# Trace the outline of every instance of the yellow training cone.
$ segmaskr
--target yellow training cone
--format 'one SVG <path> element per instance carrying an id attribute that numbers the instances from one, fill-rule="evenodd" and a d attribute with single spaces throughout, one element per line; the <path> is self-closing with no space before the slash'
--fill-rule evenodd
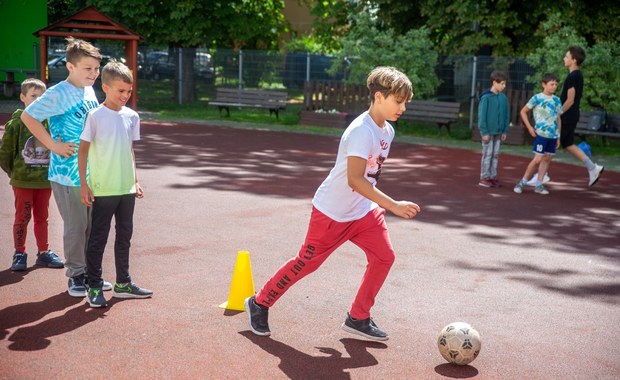
<path id="1" fill-rule="evenodd" d="M 232 310 L 244 311 L 244 300 L 248 297 L 254 295 L 254 287 L 250 259 L 250 255 L 248 251 L 238 251 L 238 253 L 230 289 L 228 300 L 219 306 L 221 308 Z"/>

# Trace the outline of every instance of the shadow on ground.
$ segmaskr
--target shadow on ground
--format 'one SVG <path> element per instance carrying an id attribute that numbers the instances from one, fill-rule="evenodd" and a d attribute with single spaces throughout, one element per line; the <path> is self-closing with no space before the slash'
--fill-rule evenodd
<path id="1" fill-rule="evenodd" d="M 527 249 L 538 249 L 542 238 L 550 247 L 566 253 L 589 253 L 616 259 L 620 242 L 620 173 L 606 172 L 595 187 L 587 189 L 585 168 L 552 162 L 550 187 L 552 194 L 548 196 L 534 194 L 530 188 L 520 195 L 514 194 L 512 188 L 530 160 L 526 157 L 502 156 L 500 162 L 500 178 L 505 186 L 494 190 L 477 186 L 480 160 L 479 152 L 458 149 L 395 143 L 383 169 L 378 187 L 396 199 L 412 200 L 422 206 L 423 211 L 417 219 L 421 222 L 439 224 L 451 229 L 465 229 L 472 240 L 514 245 Z M 179 190 L 202 188 L 302 199 L 309 199 L 332 167 L 338 147 L 339 138 L 291 133 L 166 123 L 144 122 L 142 140 L 136 147 L 139 169 L 170 167 L 183 170 L 187 179 L 170 185 Z"/>

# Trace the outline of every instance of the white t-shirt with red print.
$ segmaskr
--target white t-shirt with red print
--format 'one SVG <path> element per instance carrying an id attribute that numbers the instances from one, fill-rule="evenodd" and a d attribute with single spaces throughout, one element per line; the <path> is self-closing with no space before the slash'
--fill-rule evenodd
<path id="1" fill-rule="evenodd" d="M 375 187 L 381 171 L 381 166 L 388 155 L 395 132 L 393 127 L 387 122 L 381 129 L 366 111 L 354 120 L 344 132 L 340 142 L 335 165 L 327 177 L 317 190 L 312 203 L 321 212 L 337 222 L 347 222 L 360 219 L 379 205 L 356 192 L 348 185 L 347 174 L 347 159 L 351 156 L 360 157 L 367 160 L 365 178 Z"/>

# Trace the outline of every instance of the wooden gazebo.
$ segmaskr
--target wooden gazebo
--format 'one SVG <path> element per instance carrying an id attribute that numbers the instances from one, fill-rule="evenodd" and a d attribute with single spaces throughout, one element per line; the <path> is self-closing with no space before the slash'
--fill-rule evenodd
<path id="1" fill-rule="evenodd" d="M 138 42 L 143 38 L 107 16 L 91 6 L 83 9 L 72 15 L 33 33 L 36 36 L 40 38 L 40 58 L 41 64 L 40 79 L 46 82 L 47 52 L 47 37 L 73 37 L 85 39 L 97 39 L 120 40 L 125 41 L 125 57 L 127 66 L 132 70 L 134 78 L 133 85 L 133 94 L 129 102 L 132 109 L 137 109 L 138 62 L 137 58 Z"/>

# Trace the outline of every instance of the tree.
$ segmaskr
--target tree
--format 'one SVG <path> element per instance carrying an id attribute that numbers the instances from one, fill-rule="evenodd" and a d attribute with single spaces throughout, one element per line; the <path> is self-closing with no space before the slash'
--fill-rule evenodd
<path id="1" fill-rule="evenodd" d="M 348 81 L 355 83 L 364 83 L 369 72 L 377 66 L 393 66 L 407 74 L 413 84 L 415 96 L 421 98 L 433 96 L 440 83 L 434 70 L 438 62 L 438 56 L 429 37 L 429 30 L 425 28 L 410 30 L 404 35 L 396 35 L 393 29 L 379 30 L 376 24 L 377 20 L 367 13 L 361 13 L 353 18 L 352 26 L 347 36 L 342 39 L 342 48 L 337 54 L 338 58 L 332 71 L 340 70 L 343 62 L 350 61 L 350 75 Z"/>
<path id="2" fill-rule="evenodd" d="M 174 0 L 170 1 L 152 0 L 131 1 L 121 0 L 75 0 L 74 4 L 86 6 L 91 5 L 112 18 L 120 22 L 146 39 L 153 46 L 166 46 L 171 49 L 188 48 L 183 50 L 182 68 L 183 78 L 178 78 L 178 69 L 176 81 L 181 79 L 185 85 L 181 98 L 185 103 L 194 100 L 193 79 L 194 56 L 191 49 L 198 47 L 218 47 L 275 49 L 280 35 L 285 26 L 282 10 L 284 6 L 284 0 Z M 50 0 L 50 4 L 67 4 L 71 2 L 60 0 Z M 72 13 L 79 9 L 67 8 Z M 179 86 L 174 85 L 175 93 Z"/>

